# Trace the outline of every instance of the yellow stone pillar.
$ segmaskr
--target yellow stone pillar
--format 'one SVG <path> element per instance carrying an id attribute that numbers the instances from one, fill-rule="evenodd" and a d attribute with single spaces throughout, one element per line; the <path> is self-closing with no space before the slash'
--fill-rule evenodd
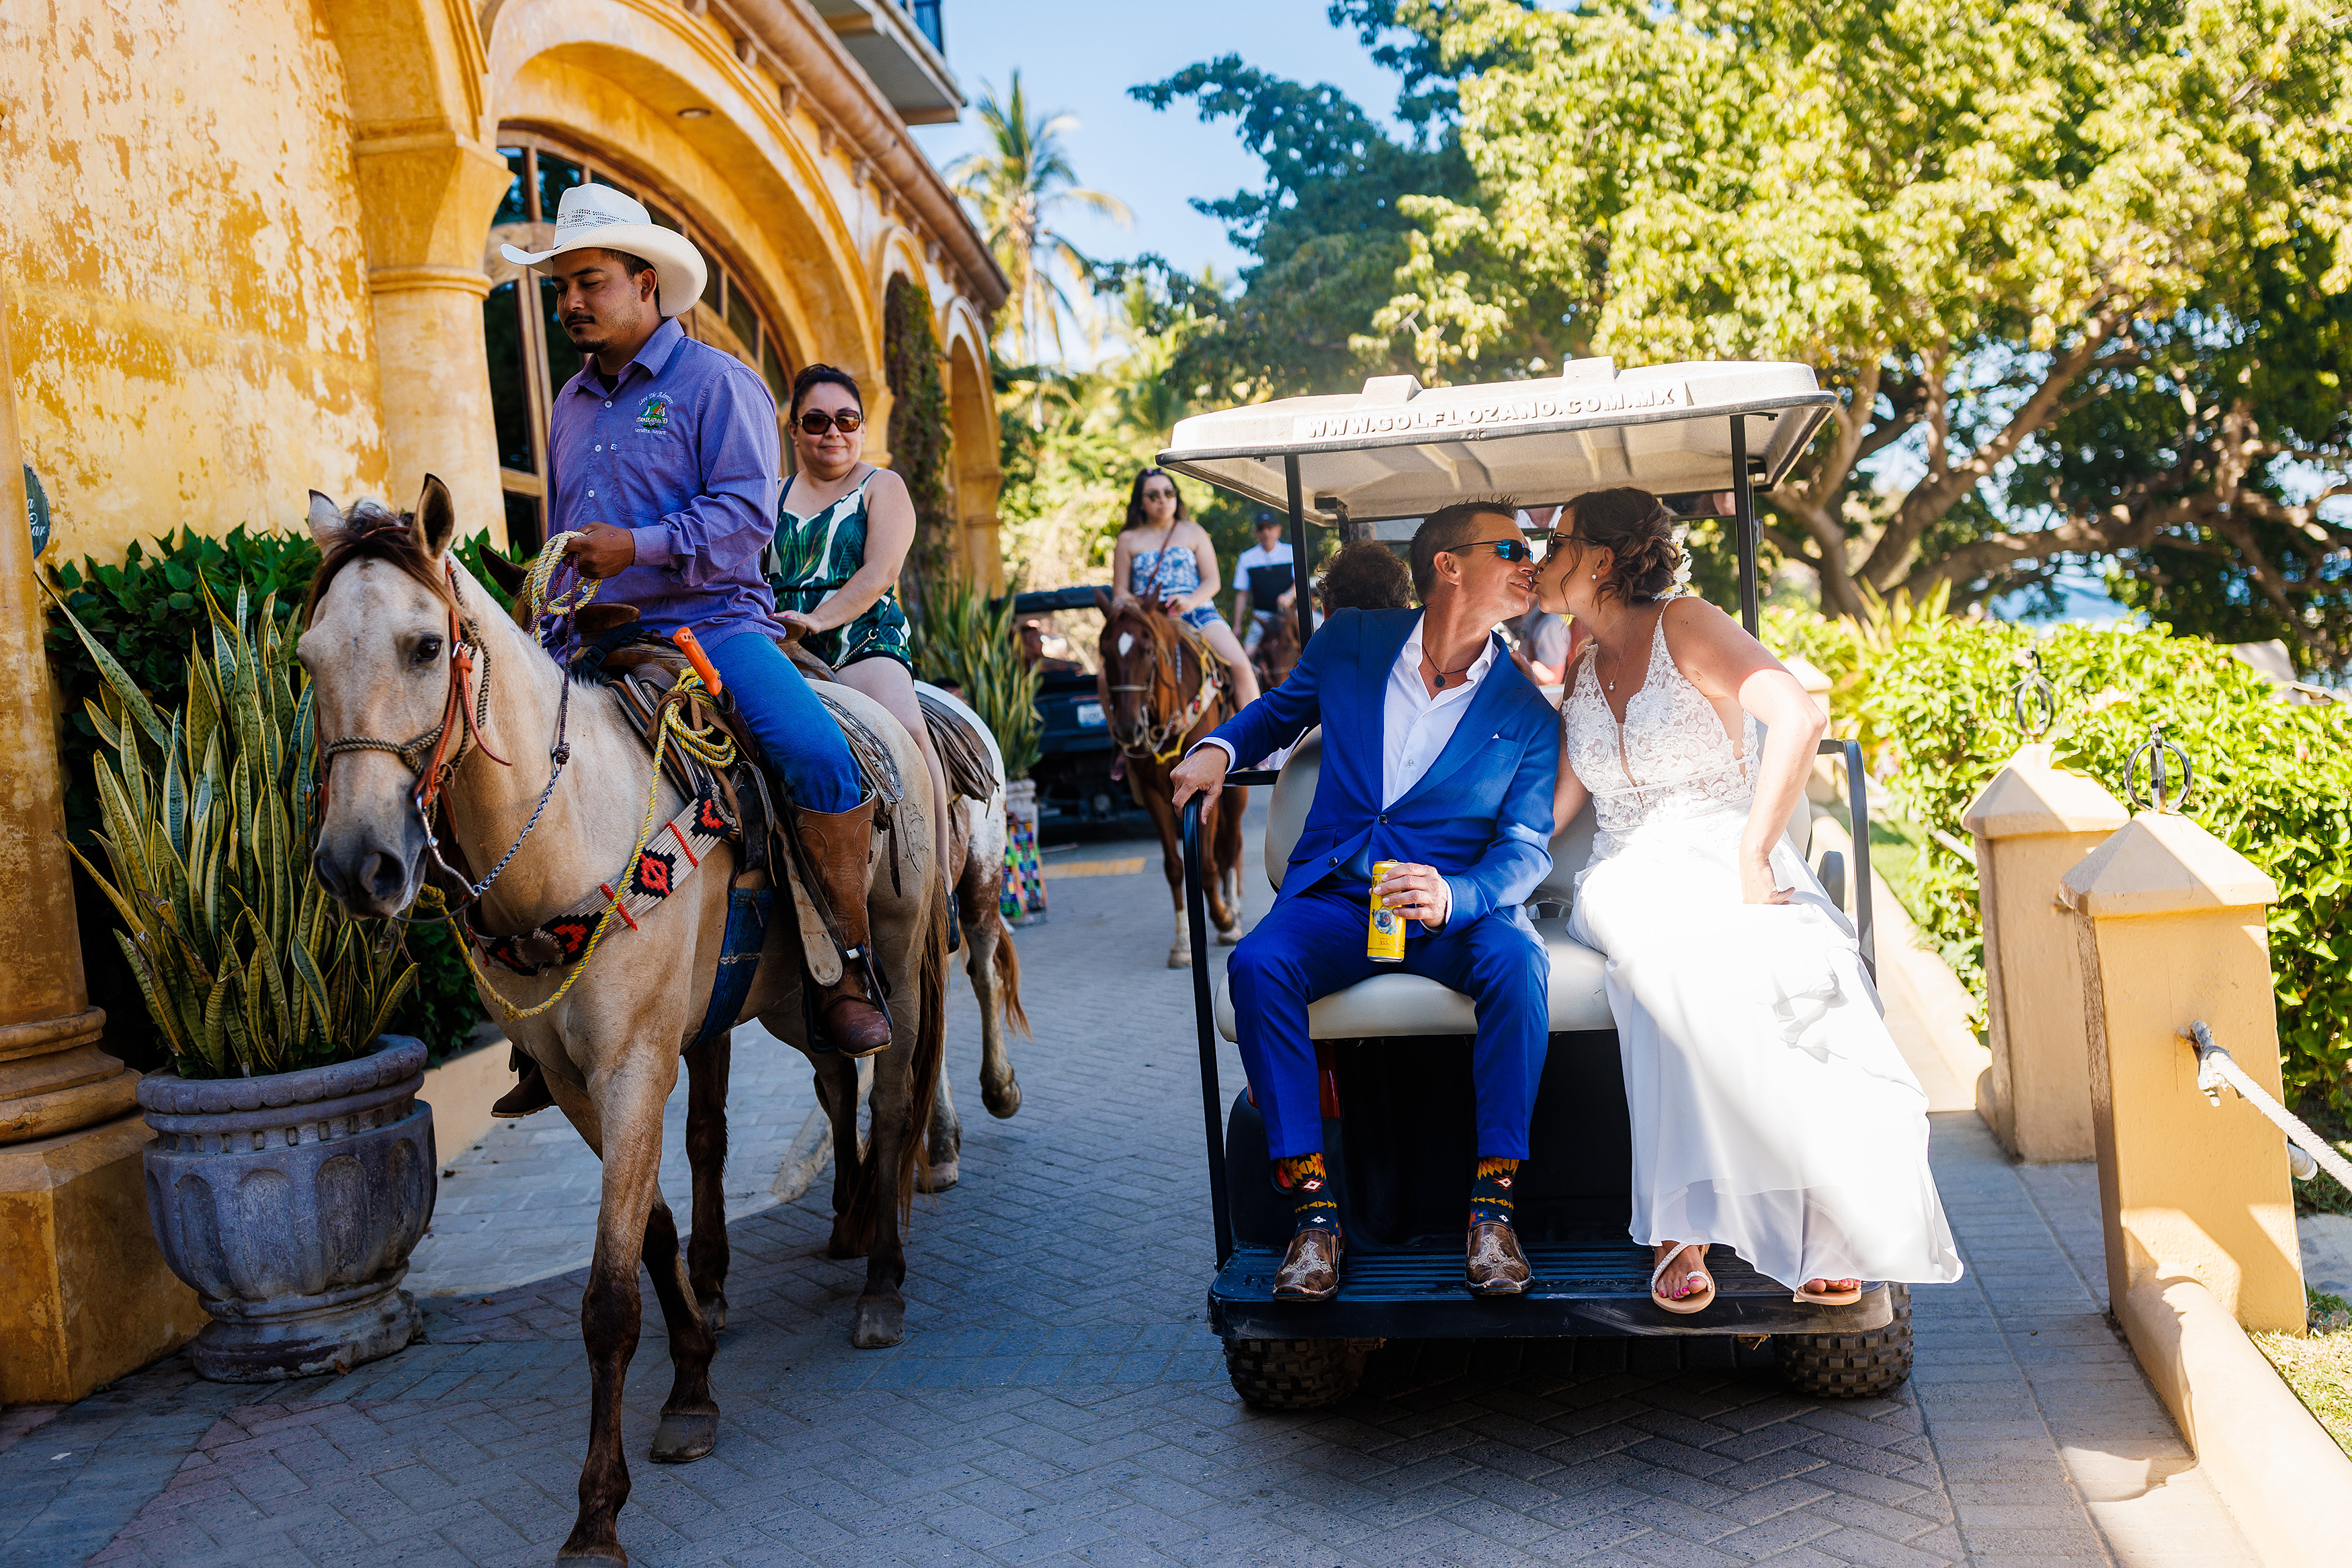
<path id="1" fill-rule="evenodd" d="M 42 644 L 45 616 L 36 586 L 5 319 L 0 319 L 0 663 L 18 674 L 0 686 L 0 885 L 10 889 L 11 909 L 0 930 L 0 1404 L 71 1400 L 177 1346 L 203 1323 L 195 1296 L 166 1270 L 148 1226 L 141 1153 L 152 1135 L 135 1108 L 135 1074 L 99 1047 L 105 1014 L 88 1005 L 68 859 L 58 837 L 65 825 L 55 727 Z"/>
<path id="2" fill-rule="evenodd" d="M 2284 1134 L 2251 1105 L 2231 1095 L 2217 1109 L 2198 1091 L 2196 1055 L 2181 1036 L 2202 1019 L 2248 1074 L 2275 1096 L 2281 1093 L 2274 1001 L 2266 939 L 2266 910 L 2277 890 L 2260 869 L 2186 817 L 2142 812 L 2064 874 L 2058 896 L 2072 912 L 2084 983 L 2091 1106 L 2103 1206 L 2110 1299 L 2146 1365 L 2166 1354 L 2129 1306 L 2135 1286 L 2193 1279 L 2246 1328 L 2301 1332 L 2306 1314 Z"/>
<path id="3" fill-rule="evenodd" d="M 506 538 L 481 308 L 491 284 L 481 265 L 485 238 L 511 174 L 495 152 L 451 131 L 361 136 L 352 144 L 374 313 L 392 505 L 412 506 L 426 474 L 438 475 L 452 490 L 463 534 L 485 528 L 503 548 Z"/>
<path id="4" fill-rule="evenodd" d="M 2095 779 L 2052 767 L 2050 746 L 2035 743 L 2022 747 L 1969 805 L 1960 820 L 1975 837 L 1987 981 L 1991 1066 L 1980 1087 L 1979 1113 L 2011 1155 L 2029 1163 L 2087 1160 L 2095 1156 L 2082 968 L 2070 915 L 2054 895 L 2067 872 L 2130 819 L 2127 810 Z"/>

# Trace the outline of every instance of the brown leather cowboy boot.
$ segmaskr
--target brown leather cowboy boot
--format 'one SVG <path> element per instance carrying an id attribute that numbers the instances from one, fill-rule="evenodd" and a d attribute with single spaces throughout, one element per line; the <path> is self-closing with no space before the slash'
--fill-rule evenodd
<path id="1" fill-rule="evenodd" d="M 1310 1227 L 1296 1230 L 1283 1262 L 1276 1274 L 1272 1294 L 1280 1301 L 1325 1301 L 1335 1298 L 1339 1288 L 1339 1270 L 1344 1246 L 1341 1232 L 1331 1228 Z"/>
<path id="2" fill-rule="evenodd" d="M 1470 1226 L 1466 1241 L 1465 1284 L 1474 1294 L 1500 1296 L 1524 1294 L 1531 1282 L 1532 1272 L 1510 1224 L 1488 1220 Z"/>
<path id="3" fill-rule="evenodd" d="M 553 1098 L 546 1084 L 540 1065 L 518 1048 L 510 1047 L 510 1069 L 519 1074 L 518 1083 L 494 1103 L 490 1112 L 495 1118 L 510 1119 L 527 1116 L 553 1103 Z"/>
<path id="4" fill-rule="evenodd" d="M 870 852 L 874 834 L 876 800 L 871 796 L 848 811 L 828 814 L 802 810 L 796 813 L 796 833 L 806 862 L 817 884 L 813 890 L 827 907 L 844 957 L 842 978 L 824 992 L 817 1008 L 825 1031 L 836 1050 L 852 1058 L 870 1056 L 889 1047 L 892 1039 L 890 1019 L 867 988 L 870 946 L 867 897 Z"/>

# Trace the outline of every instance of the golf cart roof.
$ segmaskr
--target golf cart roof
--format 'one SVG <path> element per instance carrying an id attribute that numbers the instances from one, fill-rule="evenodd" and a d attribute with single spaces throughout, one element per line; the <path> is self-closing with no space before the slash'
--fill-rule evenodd
<path id="1" fill-rule="evenodd" d="M 1317 523 L 1419 517 L 1452 502 L 1493 493 L 1516 496 L 1524 506 L 1548 506 L 1595 489 L 1633 485 L 1660 494 L 1732 490 L 1733 416 L 1744 415 L 1751 482 L 1769 488 L 1787 472 L 1829 413 L 1835 398 L 1801 362 L 1695 361 L 1618 370 L 1610 359 L 1586 359 L 1566 363 L 1559 377 L 1424 389 L 1412 375 L 1371 378 L 1359 393 L 1286 399 L 1196 415 L 1177 423 L 1160 465 L 1277 507 L 1288 508 L 1287 465 L 1297 461 L 1304 515 Z"/>

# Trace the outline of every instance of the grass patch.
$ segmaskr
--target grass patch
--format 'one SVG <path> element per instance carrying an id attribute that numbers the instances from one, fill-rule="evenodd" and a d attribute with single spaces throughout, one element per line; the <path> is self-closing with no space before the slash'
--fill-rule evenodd
<path id="1" fill-rule="evenodd" d="M 2339 1448 L 2352 1457 L 2352 1306 L 2337 1296 L 2310 1291 L 2312 1333 L 2306 1337 L 2267 1332 L 2252 1333 L 2249 1336 L 2302 1404 L 2312 1412 Z"/>

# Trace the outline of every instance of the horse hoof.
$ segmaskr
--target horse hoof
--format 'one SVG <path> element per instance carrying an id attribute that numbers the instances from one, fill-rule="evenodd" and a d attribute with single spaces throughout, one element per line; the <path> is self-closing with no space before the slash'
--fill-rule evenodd
<path id="1" fill-rule="evenodd" d="M 862 1297 L 856 1308 L 851 1341 L 854 1348 L 864 1350 L 894 1347 L 905 1340 L 904 1301 L 894 1297 Z"/>
<path id="2" fill-rule="evenodd" d="M 1009 1119 L 1017 1113 L 1022 1103 L 1022 1092 L 1016 1079 L 1008 1076 L 1001 1086 L 983 1085 L 983 1103 L 988 1111 L 997 1119 Z"/>
<path id="3" fill-rule="evenodd" d="M 704 1318 L 708 1330 L 714 1335 L 723 1331 L 726 1325 L 728 1307 L 723 1291 L 698 1300 L 698 1305 Z"/>
<path id="4" fill-rule="evenodd" d="M 1167 967 L 1171 969 L 1189 968 L 1191 962 L 1191 956 L 1189 948 L 1171 949 L 1168 958 Z"/>
<path id="5" fill-rule="evenodd" d="M 707 1456 L 714 1449 L 718 1427 L 717 1413 L 665 1413 L 661 1417 L 649 1454 L 654 1462 L 668 1464 L 689 1463 Z"/>
<path id="6" fill-rule="evenodd" d="M 957 1186 L 960 1179 L 960 1160 L 951 1159 L 942 1164 L 919 1166 L 916 1184 L 918 1192 L 929 1195 L 942 1193 Z"/>
<path id="7" fill-rule="evenodd" d="M 629 1560 L 625 1552 L 617 1542 L 582 1545 L 569 1540 L 557 1554 L 560 1563 L 576 1563 L 596 1565 L 600 1568 L 627 1568 Z"/>
<path id="8" fill-rule="evenodd" d="M 1242 936 L 1238 921 L 1233 926 L 1218 928 L 1216 938 L 1217 944 L 1223 946 L 1238 945 Z"/>

